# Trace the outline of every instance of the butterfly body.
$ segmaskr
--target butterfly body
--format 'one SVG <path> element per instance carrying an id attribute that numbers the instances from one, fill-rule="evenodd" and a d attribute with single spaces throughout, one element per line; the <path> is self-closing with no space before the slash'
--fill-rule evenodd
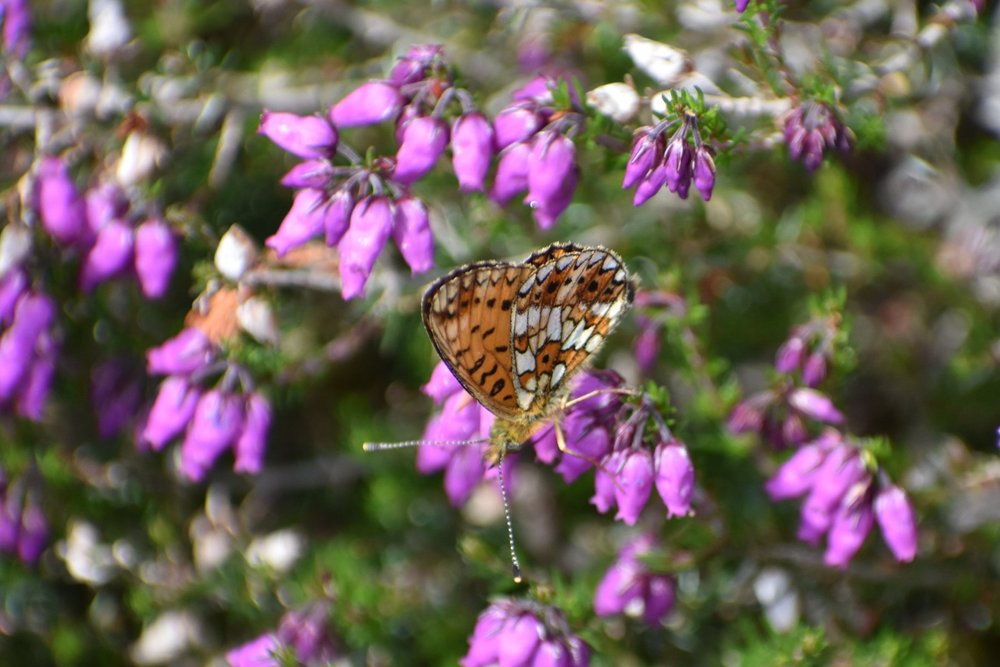
<path id="1" fill-rule="evenodd" d="M 508 449 L 516 449 L 549 417 L 569 393 L 572 377 L 586 365 L 630 307 L 636 288 L 619 256 L 606 248 L 554 243 L 520 263 L 485 261 L 462 266 L 432 284 L 423 297 L 423 319 L 437 353 L 471 396 L 496 415 L 486 460 L 495 464 Z"/>

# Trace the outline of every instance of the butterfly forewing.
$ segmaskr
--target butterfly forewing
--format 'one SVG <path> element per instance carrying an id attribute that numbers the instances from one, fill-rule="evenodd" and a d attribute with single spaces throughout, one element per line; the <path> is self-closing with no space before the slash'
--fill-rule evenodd
<path id="1" fill-rule="evenodd" d="M 518 288 L 535 272 L 535 267 L 525 264 L 508 264 L 496 262 L 482 262 L 462 267 L 434 283 L 425 294 L 423 302 L 423 319 L 437 352 L 466 390 L 490 411 L 502 417 L 515 418 L 521 413 L 512 376 L 511 337 L 511 315 Z"/>
<path id="2" fill-rule="evenodd" d="M 512 318 L 513 374 L 519 407 L 525 411 L 547 412 L 549 400 L 602 344 L 634 299 L 634 288 L 619 257 L 607 249 L 562 245 L 551 247 L 532 256 L 527 262 L 538 267 L 534 275 L 519 287 Z"/>

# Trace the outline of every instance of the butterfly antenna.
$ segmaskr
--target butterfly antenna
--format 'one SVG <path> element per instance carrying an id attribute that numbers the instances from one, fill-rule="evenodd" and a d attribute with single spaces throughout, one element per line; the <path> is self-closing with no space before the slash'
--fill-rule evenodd
<path id="1" fill-rule="evenodd" d="M 397 449 L 426 445 L 437 446 L 469 446 L 489 443 L 489 439 L 470 439 L 472 440 L 448 441 L 438 441 L 416 440 L 397 442 L 367 442 L 363 444 L 363 451 L 370 452 Z"/>
<path id="2" fill-rule="evenodd" d="M 505 518 L 512 564 L 513 579 L 515 583 L 521 583 L 522 579 L 520 566 L 516 553 L 510 505 L 504 480 L 503 473 L 503 460 L 506 449 L 506 447 L 501 448 L 497 470 L 498 476 L 498 482 L 500 489 L 505 514 Z"/>

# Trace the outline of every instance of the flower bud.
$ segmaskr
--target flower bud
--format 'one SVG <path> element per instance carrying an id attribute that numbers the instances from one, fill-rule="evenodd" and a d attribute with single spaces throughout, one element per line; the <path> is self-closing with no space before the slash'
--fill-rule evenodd
<path id="1" fill-rule="evenodd" d="M 639 183 L 635 191 L 633 201 L 634 208 L 640 206 L 654 196 L 663 186 L 667 181 L 667 175 L 668 171 L 665 163 L 662 162 L 650 171 Z"/>
<path id="2" fill-rule="evenodd" d="M 173 375 L 188 375 L 204 367 L 214 359 L 215 348 L 206 336 L 198 328 L 188 327 L 175 336 L 157 347 L 147 351 L 147 369 L 150 374 Z"/>
<path id="3" fill-rule="evenodd" d="M 524 141 L 535 134 L 542 125 L 542 117 L 528 105 L 522 104 L 515 104 L 507 107 L 499 112 L 495 118 L 493 124 L 497 149 L 502 150 L 513 144 Z"/>
<path id="4" fill-rule="evenodd" d="M 150 218 L 139 225 L 135 232 L 135 269 L 143 293 L 146 297 L 154 299 L 162 297 L 166 293 L 177 258 L 177 244 L 171 228 L 161 218 Z"/>
<path id="5" fill-rule="evenodd" d="M 98 233 L 94 244 L 86 255 L 80 274 L 80 288 L 88 293 L 99 284 L 122 273 L 134 258 L 133 254 L 135 235 L 133 228 L 122 220 L 115 219 L 107 223 Z"/>
<path id="6" fill-rule="evenodd" d="M 142 431 L 141 439 L 149 443 L 154 450 L 160 450 L 172 439 L 184 430 L 193 415 L 201 394 L 198 388 L 190 384 L 182 376 L 169 376 L 161 383 L 157 396 L 150 410 Z"/>
<path id="7" fill-rule="evenodd" d="M 345 300 L 361 296 L 370 273 L 392 230 L 393 218 L 392 205 L 386 196 L 372 196 L 361 201 L 354 208 L 351 215 L 350 224 L 339 245 L 340 253 L 339 269 L 342 286 L 342 295 Z"/>
<path id="8" fill-rule="evenodd" d="M 499 206 L 505 206 L 514 196 L 528 188 L 528 176 L 532 150 L 529 144 L 523 143 L 516 143 L 501 152 L 490 196 Z"/>
<path id="9" fill-rule="evenodd" d="M 435 44 L 413 45 L 398 61 L 393 67 L 389 75 L 389 80 L 393 85 L 401 86 L 423 80 L 426 76 L 426 69 L 442 56 L 443 46 Z"/>
<path id="10" fill-rule="evenodd" d="M 243 428 L 243 410 L 241 398 L 217 389 L 213 389 L 204 393 L 198 401 L 186 435 L 181 447 L 181 472 L 189 479 L 196 482 L 201 480 L 218 457 L 235 441 Z"/>
<path id="11" fill-rule="evenodd" d="M 232 281 L 239 281 L 243 275 L 256 261 L 258 253 L 257 248 L 252 238 L 238 225 L 234 224 L 226 232 L 220 240 L 214 255 L 214 265 L 221 275 Z"/>
<path id="12" fill-rule="evenodd" d="M 337 132 L 327 119 L 317 116 L 300 116 L 293 113 L 279 112 L 270 112 L 265 110 L 262 114 L 257 133 L 264 135 L 281 148 L 299 157 L 307 159 L 327 157 L 332 156 L 336 149 L 338 138 Z"/>
<path id="13" fill-rule="evenodd" d="M 788 396 L 788 404 L 798 410 L 806 416 L 825 423 L 834 424 L 839 423 L 843 420 L 843 416 L 835 407 L 833 403 L 828 397 L 816 390 L 808 388 L 795 388 Z"/>
<path id="14" fill-rule="evenodd" d="M 269 402 L 260 393 L 254 393 L 247 399 L 245 412 L 243 429 L 236 441 L 234 449 L 235 453 L 235 459 L 234 470 L 239 473 L 257 474 L 262 470 L 267 439 L 267 435 L 271 421 L 271 410 Z"/>
<path id="15" fill-rule="evenodd" d="M 528 198 L 530 206 L 542 205 L 563 191 L 565 182 L 575 170 L 575 147 L 572 141 L 561 133 L 544 132 L 537 135 L 532 143 L 532 150 L 529 162 L 528 183 L 529 189 Z"/>
<path id="16" fill-rule="evenodd" d="M 800 366 L 805 348 L 805 343 L 803 339 L 797 335 L 793 335 L 780 346 L 776 354 L 775 363 L 775 369 L 780 373 L 787 374 L 792 372 Z"/>
<path id="17" fill-rule="evenodd" d="M 623 521 L 630 526 L 635 524 L 650 495 L 654 482 L 653 461 L 648 449 L 637 449 L 626 454 L 621 470 L 616 478 L 617 484 L 615 491 L 615 497 L 619 509 L 615 518 Z"/>
<path id="18" fill-rule="evenodd" d="M 687 450 L 684 446 L 676 442 L 659 444 L 653 456 L 656 464 L 655 482 L 657 490 L 667 509 L 668 517 L 689 515 L 694 491 L 695 471 Z"/>
<path id="19" fill-rule="evenodd" d="M 643 127 L 636 131 L 629 161 L 626 167 L 622 185 L 623 190 L 629 188 L 636 183 L 645 178 L 650 171 L 656 165 L 663 150 L 662 134 L 654 133 L 650 127 Z"/>
<path id="20" fill-rule="evenodd" d="M 706 202 L 710 200 L 714 189 L 716 169 L 714 161 L 710 151 L 704 146 L 699 146 L 694 150 L 693 169 L 693 180 L 696 188 Z"/>
<path id="21" fill-rule="evenodd" d="M 395 86 L 383 81 L 369 81 L 351 92 L 331 108 L 329 112 L 330 119 L 337 128 L 375 124 L 392 118 L 401 110 L 402 98 L 399 91 Z"/>
<path id="22" fill-rule="evenodd" d="M 874 502 L 874 511 L 884 539 L 896 559 L 901 562 L 911 562 L 917 553 L 917 525 L 914 510 L 905 492 L 899 487 L 895 485 L 890 485 L 879 491 Z"/>
<path id="23" fill-rule="evenodd" d="M 333 178 L 333 167 L 327 159 L 310 159 L 302 162 L 291 168 L 282 178 L 280 182 L 283 186 L 290 188 L 311 188 L 323 190 L 330 184 Z"/>

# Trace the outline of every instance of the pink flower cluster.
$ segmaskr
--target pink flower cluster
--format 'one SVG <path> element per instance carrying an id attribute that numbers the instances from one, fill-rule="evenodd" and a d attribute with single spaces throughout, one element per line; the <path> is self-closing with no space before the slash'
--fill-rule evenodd
<path id="1" fill-rule="evenodd" d="M 825 379 L 834 350 L 834 341 L 837 334 L 837 315 L 830 315 L 812 319 L 805 324 L 795 327 L 788 338 L 776 352 L 775 369 L 780 373 L 788 375 L 795 373 L 799 374 L 803 384 L 809 387 L 815 387 Z"/>
<path id="2" fill-rule="evenodd" d="M 493 603 L 479 616 L 473 633 L 469 639 L 469 651 L 458 663 L 463 667 L 485 667 L 493 665 L 509 667 L 586 667 L 589 663 L 589 648 L 579 637 L 572 633 L 562 612 L 556 608 L 527 600 L 502 599 Z"/>
<path id="3" fill-rule="evenodd" d="M 6 473 L 0 466 L 0 552 L 15 554 L 25 564 L 35 564 L 48 542 L 49 532 L 48 523 L 38 502 L 36 490 L 31 488 L 27 474 L 9 485 Z"/>
<path id="4" fill-rule="evenodd" d="M 698 119 L 694 113 L 685 112 L 681 120 L 673 119 L 665 120 L 654 126 L 642 126 L 635 132 L 631 154 L 621 186 L 626 189 L 636 186 L 633 201 L 634 206 L 640 206 L 650 199 L 666 185 L 669 191 L 675 193 L 682 199 L 687 198 L 692 181 L 704 200 L 710 201 L 714 187 L 716 169 L 711 150 L 702 140 L 698 127 Z M 668 140 L 665 135 L 673 128 L 673 133 Z"/>
<path id="5" fill-rule="evenodd" d="M 57 347 L 53 329 L 57 312 L 56 304 L 47 294 L 30 286 L 28 274 L 19 267 L 11 269 L 0 278 L 0 409 L 10 409 L 23 417 L 36 421 L 41 420 L 55 370 Z"/>
<path id="6" fill-rule="evenodd" d="M 50 156 L 41 159 L 37 169 L 34 193 L 35 205 L 44 228 L 58 244 L 79 251 L 83 256 L 79 279 L 79 288 L 89 292 L 102 282 L 125 275 L 134 275 L 144 295 L 149 298 L 160 298 L 166 292 L 177 258 L 177 241 L 169 226 L 160 216 L 136 211 L 120 188 L 112 183 L 99 184 L 81 195 L 70 177 L 66 164 L 59 158 Z"/>
<path id="7" fill-rule="evenodd" d="M 791 159 L 801 161 L 810 172 L 819 167 L 825 151 L 836 149 L 846 154 L 851 148 L 851 133 L 830 108 L 823 104 L 815 102 L 808 102 L 794 108 L 784 119 L 784 137 Z"/>
<path id="8" fill-rule="evenodd" d="M 532 209 L 533 216 L 541 229 L 550 229 L 569 205 L 579 179 L 575 147 L 570 137 L 578 131 L 584 119 L 579 112 L 555 109 L 553 92 L 559 81 L 548 77 L 538 77 L 514 93 L 514 101 L 497 114 L 493 125 L 499 158 L 490 197 L 503 207 L 520 192 L 528 191 L 523 202 Z"/>
<path id="9" fill-rule="evenodd" d="M 675 581 L 670 575 L 651 572 L 643 558 L 655 552 L 658 541 L 650 534 L 642 534 L 623 547 L 616 560 L 607 571 L 595 590 L 594 607 L 596 615 L 604 617 L 624 613 L 630 616 L 640 617 L 651 626 L 658 626 L 675 605 Z"/>
<path id="10" fill-rule="evenodd" d="M 282 618 L 278 628 L 227 652 L 226 659 L 230 667 L 279 667 L 284 663 L 279 660 L 279 651 L 288 650 L 295 658 L 297 664 L 309 667 L 331 664 L 340 657 L 334 642 L 325 627 L 329 616 L 329 603 L 320 600 L 300 609 L 287 612 Z"/>
<path id="11" fill-rule="evenodd" d="M 200 481 L 221 454 L 232 446 L 235 454 L 234 470 L 256 475 L 262 468 L 267 435 L 271 420 L 271 410 L 268 400 L 258 392 L 242 393 L 235 391 L 234 384 L 249 385 L 245 371 L 237 366 L 216 360 L 219 350 L 198 328 L 187 328 L 173 338 L 147 352 L 147 371 L 153 375 L 165 375 L 141 433 L 140 441 L 158 451 L 174 438 L 183 435 L 180 451 L 180 472 L 193 481 Z M 203 389 L 202 381 L 224 369 L 223 377 L 214 388 Z"/>
<path id="12" fill-rule="evenodd" d="M 778 387 L 758 392 L 738 404 L 729 416 L 728 427 L 732 434 L 756 433 L 777 448 L 794 447 L 808 439 L 810 420 L 825 424 L 840 424 L 843 420 L 843 416 L 828 396 L 815 389 L 807 387 L 798 387 L 785 382 Z"/>
<path id="13" fill-rule="evenodd" d="M 888 481 L 884 473 L 872 470 L 873 464 L 867 463 L 862 450 L 836 430 L 828 429 L 816 439 L 801 446 L 766 483 L 765 488 L 773 501 L 805 496 L 800 515 L 798 538 L 815 546 L 826 536 L 827 546 L 824 558 L 827 565 L 844 568 L 861 547 L 876 521 L 888 546 L 896 559 L 905 562 L 914 559 L 917 548 L 917 533 L 915 513 L 904 491 Z"/>

